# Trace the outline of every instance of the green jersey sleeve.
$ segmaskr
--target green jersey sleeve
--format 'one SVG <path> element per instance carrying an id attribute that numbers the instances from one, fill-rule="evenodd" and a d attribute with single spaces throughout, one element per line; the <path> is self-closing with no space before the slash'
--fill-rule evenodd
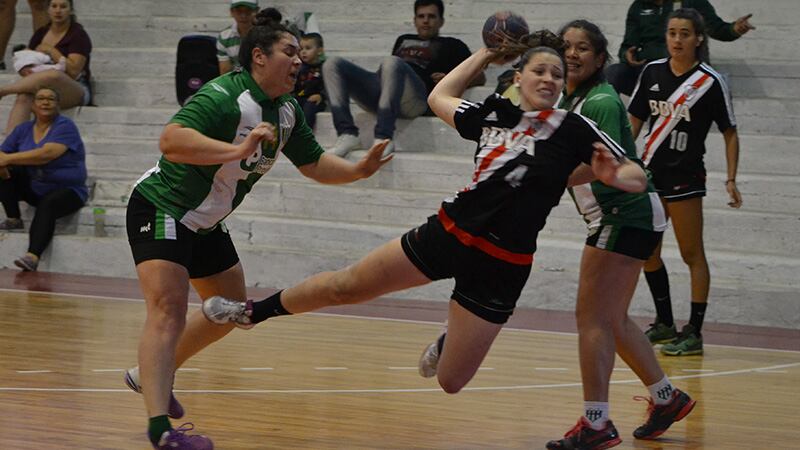
<path id="1" fill-rule="evenodd" d="M 602 130 L 618 144 L 625 149 L 626 155 L 630 158 L 636 158 L 635 144 L 632 138 L 631 129 L 624 106 L 615 93 L 599 92 L 586 99 L 581 109 L 581 114 L 591 119 L 597 123 L 598 127 Z"/>
<path id="2" fill-rule="evenodd" d="M 237 105 L 236 99 L 232 97 L 227 90 L 212 80 L 204 85 L 172 118 L 169 123 L 176 123 L 188 128 L 194 129 L 211 138 L 230 143 L 234 140 L 240 113 L 232 105 Z"/>
<path id="3" fill-rule="evenodd" d="M 315 138 L 311 129 L 308 125 L 302 110 L 302 109 L 293 97 L 290 101 L 295 110 L 295 125 L 292 130 L 290 137 L 282 151 L 296 167 L 298 167 L 318 161 L 324 151 Z"/>

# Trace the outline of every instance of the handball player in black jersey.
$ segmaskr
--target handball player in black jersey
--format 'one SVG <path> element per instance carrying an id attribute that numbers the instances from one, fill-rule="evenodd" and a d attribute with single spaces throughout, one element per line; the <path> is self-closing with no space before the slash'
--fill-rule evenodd
<path id="1" fill-rule="evenodd" d="M 511 314 L 532 267 L 537 235 L 552 208 L 559 202 L 571 173 L 581 163 L 590 164 L 597 178 L 607 184 L 631 192 L 643 192 L 648 184 L 642 167 L 624 157 L 625 151 L 590 121 L 577 114 L 553 108 L 564 86 L 565 64 L 561 52 L 543 44 L 560 40 L 551 32 L 539 32 L 527 37 L 525 47 L 508 53 L 482 48 L 441 79 L 427 100 L 434 113 L 466 138 L 477 143 L 474 170 L 466 187 L 443 202 L 437 214 L 430 216 L 426 223 L 370 252 L 356 264 L 339 271 L 319 273 L 262 301 L 242 303 L 218 297 L 204 303 L 203 311 L 212 322 L 223 324 L 233 321 L 244 328 L 277 315 L 303 313 L 327 306 L 365 302 L 385 294 L 447 278 L 456 279 L 449 307 L 447 338 L 438 339 L 438 382 L 446 393 L 457 393 L 473 377 L 498 333 Z M 489 64 L 522 55 L 515 81 L 519 86 L 522 102 L 520 107 L 495 94 L 478 104 L 460 98 L 471 81 Z"/>
<path id="2" fill-rule="evenodd" d="M 670 57 L 649 63 L 643 70 L 628 107 L 634 138 L 638 135 L 645 120 L 650 125 L 641 159 L 652 172 L 654 184 L 666 207 L 667 214 L 671 219 L 682 258 L 689 268 L 691 284 L 691 314 L 689 323 L 678 334 L 673 320 L 667 271 L 661 258 L 661 244 L 644 266 L 645 275 L 655 302 L 657 318 L 646 333 L 652 343 L 664 343 L 661 353 L 674 356 L 703 354 L 701 330 L 709 293 L 710 277 L 703 241 L 702 198 L 706 195 L 705 139 L 713 121 L 725 140 L 727 175 L 724 185 L 730 197 L 729 207 L 739 208 L 743 201 L 736 185 L 739 149 L 739 142 L 729 90 L 721 76 L 699 58 L 707 41 L 702 17 L 695 9 L 683 8 L 673 12 L 668 20 L 666 40 Z"/>

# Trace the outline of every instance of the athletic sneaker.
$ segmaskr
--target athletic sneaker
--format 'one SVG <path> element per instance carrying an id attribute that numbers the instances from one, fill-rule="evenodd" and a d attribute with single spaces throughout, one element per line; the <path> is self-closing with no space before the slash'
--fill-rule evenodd
<path id="1" fill-rule="evenodd" d="M 38 265 L 38 259 L 30 254 L 26 254 L 21 257 L 15 260 L 14 259 L 14 264 L 18 267 L 24 271 L 29 272 L 33 272 L 37 271 Z"/>
<path id="2" fill-rule="evenodd" d="M 650 324 L 650 328 L 644 332 L 652 344 L 663 344 L 673 342 L 678 336 L 677 330 L 674 324 L 672 326 L 668 326 L 658 321 L 654 323 Z"/>
<path id="3" fill-rule="evenodd" d="M 619 445 L 622 441 L 612 421 L 608 420 L 604 429 L 600 430 L 595 430 L 591 428 L 590 423 L 585 417 L 581 417 L 576 425 L 569 431 L 565 434 L 563 439 L 550 441 L 546 444 L 546 448 L 550 450 L 598 450 L 607 449 Z"/>
<path id="4" fill-rule="evenodd" d="M 382 156 L 384 158 L 394 153 L 395 149 L 394 141 L 390 139 L 387 145 L 384 149 Z M 380 143 L 385 139 L 375 139 L 373 142 L 373 146 L 378 144 L 379 143 Z"/>
<path id="5" fill-rule="evenodd" d="M 178 428 L 163 433 L 158 443 L 154 448 L 158 450 L 213 450 L 214 446 L 210 438 L 203 435 L 190 435 L 185 433 L 194 429 L 193 423 L 185 423 Z"/>
<path id="6" fill-rule="evenodd" d="M 438 344 L 438 339 L 426 347 L 419 359 L 418 366 L 419 374 L 426 379 L 436 375 L 437 371 L 439 357 Z"/>
<path id="7" fill-rule="evenodd" d="M 338 136 L 334 147 L 330 149 L 331 152 L 340 157 L 344 157 L 352 151 L 357 150 L 361 148 L 361 143 L 359 137 L 352 134 L 343 134 Z"/>
<path id="8" fill-rule="evenodd" d="M 682 329 L 676 340 L 661 347 L 661 353 L 670 356 L 676 356 L 699 355 L 703 354 L 703 342 L 702 337 L 691 324 L 686 324 Z"/>
<path id="9" fill-rule="evenodd" d="M 639 427 L 634 431 L 633 436 L 638 439 L 654 439 L 662 434 L 675 422 L 679 421 L 689 414 L 693 409 L 696 403 L 689 395 L 678 389 L 672 391 L 672 400 L 667 405 L 656 405 L 651 398 L 641 397 L 633 397 L 637 400 L 646 400 L 649 402 L 648 411 L 648 418 L 647 422 Z"/>
<path id="10" fill-rule="evenodd" d="M 139 370 L 138 366 L 129 369 L 125 371 L 124 380 L 125 384 L 134 392 L 141 393 L 142 389 L 139 380 Z M 168 417 L 175 419 L 179 419 L 184 416 L 184 410 L 182 406 L 175 397 L 173 393 L 171 395 L 168 410 Z"/>
<path id="11" fill-rule="evenodd" d="M 253 300 L 248 300 L 245 302 L 230 300 L 220 296 L 213 296 L 204 301 L 201 308 L 203 313 L 208 320 L 216 324 L 223 325 L 229 323 L 235 323 L 237 327 L 244 329 L 250 329 L 256 325 L 249 320 L 253 310 Z"/>
<path id="12" fill-rule="evenodd" d="M 447 322 L 445 321 L 444 327 L 440 334 L 434 342 L 427 346 L 420 357 L 418 365 L 419 374 L 426 379 L 437 375 L 438 363 L 440 355 L 439 350 L 439 341 L 443 339 L 447 332 Z"/>
<path id="13" fill-rule="evenodd" d="M 24 229 L 23 221 L 18 218 L 8 218 L 0 223 L 0 231 L 20 230 Z"/>

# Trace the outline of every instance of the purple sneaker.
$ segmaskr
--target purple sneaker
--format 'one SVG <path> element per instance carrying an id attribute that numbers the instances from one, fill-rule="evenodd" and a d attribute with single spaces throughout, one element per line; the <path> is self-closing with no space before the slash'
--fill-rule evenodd
<path id="1" fill-rule="evenodd" d="M 133 392 L 141 393 L 141 387 L 139 383 L 139 372 L 138 367 L 131 368 L 125 371 L 124 382 Z M 174 395 L 174 393 L 171 393 L 170 401 L 168 409 L 168 416 L 173 419 L 179 419 L 184 416 L 185 413 L 183 408 Z"/>
<path id="2" fill-rule="evenodd" d="M 193 423 L 185 423 L 178 428 L 163 433 L 158 443 L 154 448 L 158 450 L 213 450 L 214 446 L 210 438 L 203 435 L 190 435 L 185 433 L 194 429 Z"/>

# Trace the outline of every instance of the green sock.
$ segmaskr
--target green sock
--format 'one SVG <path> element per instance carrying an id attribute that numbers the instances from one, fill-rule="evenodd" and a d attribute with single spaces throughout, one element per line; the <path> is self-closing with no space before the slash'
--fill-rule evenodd
<path id="1" fill-rule="evenodd" d="M 148 436 L 150 440 L 154 446 L 158 446 L 158 443 L 163 433 L 172 429 L 170 422 L 167 415 L 162 415 L 149 418 L 148 431 Z"/>

